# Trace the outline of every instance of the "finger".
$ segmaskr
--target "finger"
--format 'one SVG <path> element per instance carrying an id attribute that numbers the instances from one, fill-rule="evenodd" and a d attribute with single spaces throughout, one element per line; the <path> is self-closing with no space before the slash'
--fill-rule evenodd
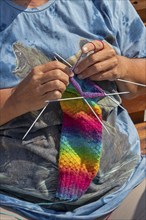
<path id="1" fill-rule="evenodd" d="M 91 54 L 88 56 L 78 64 L 74 71 L 77 74 L 81 73 L 83 71 L 89 67 L 94 64 L 102 61 L 107 60 L 115 56 L 116 54 L 115 50 L 112 48 L 108 49 L 109 50 L 105 49 L 96 53 Z"/>
<path id="2" fill-rule="evenodd" d="M 105 46 L 103 41 L 98 40 L 94 40 L 94 41 L 89 42 L 82 47 L 82 52 L 86 54 L 87 53 L 92 51 L 95 52 L 99 51 L 105 48 L 103 47 Z"/>
<path id="3" fill-rule="evenodd" d="M 44 102 L 48 100 L 56 100 L 61 98 L 62 97 L 62 93 L 58 90 L 54 90 L 54 91 L 49 92 L 43 95 L 45 96 L 42 97 Z"/>
<path id="4" fill-rule="evenodd" d="M 61 92 L 62 94 L 66 89 L 66 85 L 62 82 L 59 80 L 54 80 L 49 82 L 48 82 L 42 85 L 40 89 L 41 90 L 41 94 L 43 95 L 49 92 L 57 90 Z"/>
<path id="5" fill-rule="evenodd" d="M 115 57 L 107 60 L 101 61 L 103 62 L 96 63 L 88 68 L 84 71 L 79 74 L 78 73 L 78 78 L 80 79 L 84 79 L 90 77 L 95 74 L 98 74 L 102 72 L 102 73 L 107 71 L 116 67 L 118 63 L 117 59 Z"/>
<path id="6" fill-rule="evenodd" d="M 73 72 L 71 71 L 69 67 L 62 63 L 58 61 L 51 61 L 47 63 L 39 66 L 35 68 L 34 67 L 35 71 L 46 73 L 44 72 L 48 72 L 52 70 L 60 70 L 67 74 L 67 75 L 71 77 L 73 76 Z"/>
<path id="7" fill-rule="evenodd" d="M 48 83 L 47 82 L 55 80 L 59 80 L 61 81 L 66 85 L 68 85 L 69 81 L 69 76 L 65 73 L 63 71 L 56 69 L 58 70 L 53 70 L 48 72 L 42 73 L 40 79 L 39 78 L 40 84 Z"/>
<path id="8" fill-rule="evenodd" d="M 90 77 L 89 78 L 94 81 L 101 81 L 106 80 L 113 81 L 117 79 L 118 78 L 120 77 L 118 76 L 119 74 L 116 67 L 115 69 L 114 69 L 110 70 L 109 70 L 105 72 L 97 74 L 95 74 Z"/>

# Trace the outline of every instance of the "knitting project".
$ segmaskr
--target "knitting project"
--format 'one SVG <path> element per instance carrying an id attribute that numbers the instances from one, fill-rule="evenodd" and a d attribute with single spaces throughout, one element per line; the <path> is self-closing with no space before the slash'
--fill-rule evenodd
<path id="1" fill-rule="evenodd" d="M 61 200 L 68 200 L 72 201 L 77 199 L 81 197 L 87 190 L 91 182 L 96 175 L 99 169 L 99 167 L 102 149 L 102 126 L 89 107 L 85 102 L 83 98 L 78 100 L 73 100 L 60 102 L 63 113 L 63 118 L 61 136 L 60 143 L 59 166 L 59 174 L 58 187 L 56 196 Z M 96 93 L 100 95 L 102 93 L 101 89 L 95 84 L 87 80 L 84 80 L 84 85 L 81 86 L 88 92 L 90 88 L 90 95 Z M 70 84 L 64 94 L 64 98 L 80 96 L 80 95 L 77 91 L 72 84 Z M 94 101 L 90 99 L 87 99 L 101 121 L 102 119 L 102 113 L 100 107 L 96 104 L 97 100 L 94 97 Z"/>

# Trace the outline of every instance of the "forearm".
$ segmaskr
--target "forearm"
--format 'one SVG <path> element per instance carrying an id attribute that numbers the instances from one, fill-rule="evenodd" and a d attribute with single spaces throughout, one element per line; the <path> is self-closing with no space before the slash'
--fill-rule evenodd
<path id="1" fill-rule="evenodd" d="M 121 79 L 137 83 L 146 85 L 146 59 L 134 58 L 136 59 L 131 59 L 124 57 L 119 57 L 121 64 L 121 68 L 124 68 L 122 69 L 121 70 L 121 74 L 120 79 Z M 131 98 L 139 95 L 143 93 L 146 93 L 146 87 L 136 85 L 131 83 L 127 83 L 116 80 L 116 82 L 118 86 L 119 91 L 127 91 L 131 92 L 127 95 L 126 94 L 126 98 Z"/>
<path id="2" fill-rule="evenodd" d="M 23 108 L 21 107 L 20 103 L 17 102 L 14 98 L 13 91 L 14 93 L 14 88 L 10 88 L 6 89 L 1 89 L 0 92 L 0 126 L 17 117 L 25 113 Z"/>

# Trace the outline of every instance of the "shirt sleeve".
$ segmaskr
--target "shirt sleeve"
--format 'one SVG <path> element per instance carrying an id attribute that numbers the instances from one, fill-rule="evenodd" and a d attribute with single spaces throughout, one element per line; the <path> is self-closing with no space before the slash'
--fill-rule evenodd
<path id="1" fill-rule="evenodd" d="M 146 28 L 140 17 L 133 6 L 129 0 L 116 0 L 112 1 L 108 0 L 104 0 L 103 4 L 106 9 L 107 15 L 109 18 L 115 37 L 116 43 L 120 49 L 121 55 L 126 56 L 132 58 L 137 57 L 142 58 L 146 57 Z"/>

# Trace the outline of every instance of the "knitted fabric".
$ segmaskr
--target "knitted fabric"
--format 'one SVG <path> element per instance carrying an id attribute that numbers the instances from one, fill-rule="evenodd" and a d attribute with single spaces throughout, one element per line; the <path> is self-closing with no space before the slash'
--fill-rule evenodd
<path id="1" fill-rule="evenodd" d="M 100 160 L 101 156 L 102 148 L 102 126 L 89 107 L 83 99 L 73 100 L 60 102 L 63 113 L 63 120 L 61 136 L 60 144 L 59 167 L 59 180 L 57 193 L 57 197 L 61 200 L 69 200 L 73 201 L 81 197 L 85 193 L 94 177 L 95 177 L 99 169 Z M 100 107 L 96 103 L 96 102 L 90 99 L 88 101 L 96 113 L 98 117 L 102 120 L 102 113 Z M 64 98 L 79 96 L 79 95 L 73 87 L 69 86 L 64 95 Z M 93 92 L 98 92 L 96 86 L 91 88 L 95 91 Z"/>

